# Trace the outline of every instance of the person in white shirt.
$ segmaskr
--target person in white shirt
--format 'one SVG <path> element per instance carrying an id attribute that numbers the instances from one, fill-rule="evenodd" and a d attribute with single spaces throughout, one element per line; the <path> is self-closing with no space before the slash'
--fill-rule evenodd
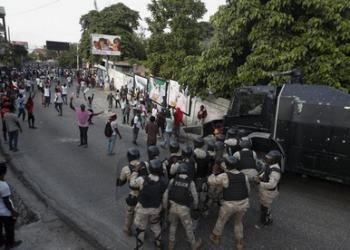
<path id="1" fill-rule="evenodd" d="M 117 114 L 110 111 L 108 114 L 109 118 L 107 122 L 109 122 L 113 131 L 113 133 L 111 137 L 107 138 L 108 139 L 107 146 L 107 155 L 114 155 L 115 153 L 113 152 L 115 145 L 116 140 L 118 135 L 121 140 L 122 138 L 118 128 L 117 115 Z"/>
<path id="2" fill-rule="evenodd" d="M 48 84 L 47 84 L 44 89 L 44 94 L 45 100 L 44 107 L 49 107 L 50 101 L 50 89 Z"/>
<path id="3" fill-rule="evenodd" d="M 143 130 L 143 126 L 141 122 L 142 121 L 141 116 L 141 111 L 138 109 L 136 114 L 133 119 L 133 144 L 138 145 L 136 141 L 137 140 L 139 131 L 142 126 L 142 128 Z"/>
<path id="4" fill-rule="evenodd" d="M 68 86 L 71 87 L 72 78 L 69 76 L 67 78 Z"/>
<path id="5" fill-rule="evenodd" d="M 57 87 L 55 90 L 55 108 L 57 111 L 59 116 L 62 116 L 62 106 L 63 102 L 62 95 Z"/>
<path id="6" fill-rule="evenodd" d="M 115 102 L 116 104 L 115 108 L 118 108 L 118 103 L 121 108 L 120 97 L 121 97 L 120 94 L 119 90 L 116 90 L 115 98 Z"/>
<path id="7" fill-rule="evenodd" d="M 67 105 L 67 96 L 68 88 L 66 83 L 65 82 L 61 88 L 62 94 L 62 98 L 65 104 Z"/>
<path id="8" fill-rule="evenodd" d="M 157 117 L 158 111 L 157 106 L 155 103 L 152 109 L 152 116 Z"/>

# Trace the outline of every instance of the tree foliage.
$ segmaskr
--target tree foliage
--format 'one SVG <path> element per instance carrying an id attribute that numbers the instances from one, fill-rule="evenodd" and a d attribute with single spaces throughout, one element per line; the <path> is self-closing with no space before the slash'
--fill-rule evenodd
<path id="1" fill-rule="evenodd" d="M 70 48 L 69 51 L 65 51 L 60 55 L 58 60 L 59 66 L 69 68 L 76 68 L 77 64 L 77 44 L 70 44 Z M 79 64 L 81 65 L 81 60 Z"/>
<path id="2" fill-rule="evenodd" d="M 349 86 L 350 78 L 348 71 L 350 64 L 350 1 L 346 0 L 227 0 L 226 5 L 220 7 L 217 13 L 210 20 L 216 29 L 216 35 L 208 50 L 204 51 L 201 56 L 191 56 L 186 58 L 182 74 L 179 83 L 189 87 L 193 94 L 197 93 L 203 98 L 208 95 L 208 88 L 218 96 L 228 96 L 234 88 L 242 86 L 269 84 L 274 85 L 286 83 L 288 79 L 286 77 L 270 78 L 270 72 L 283 71 L 295 68 L 302 68 L 308 84 L 317 84 L 328 85 L 346 91 Z"/>
<path id="3" fill-rule="evenodd" d="M 180 76 L 181 70 L 183 66 L 184 59 L 190 55 L 200 55 L 201 51 L 199 40 L 200 27 L 198 21 L 198 19 L 202 18 L 206 11 L 205 4 L 198 0 L 154 0 L 148 5 L 148 9 L 151 13 L 151 17 L 145 19 L 149 26 L 149 30 L 152 34 L 148 41 L 147 53 L 148 57 L 148 66 L 154 75 L 165 77 L 163 78 L 174 79 Z"/>
<path id="4" fill-rule="evenodd" d="M 140 16 L 138 12 L 130 9 L 122 3 L 118 3 L 105 8 L 101 11 L 93 10 L 80 18 L 80 23 L 82 27 L 82 35 L 79 46 L 79 55 L 91 62 L 97 62 L 101 60 L 101 56 L 91 55 L 90 50 L 90 34 L 97 34 L 116 35 L 121 36 L 121 44 L 120 48 L 122 55 L 115 58 L 111 57 L 112 60 L 132 58 L 143 60 L 146 59 L 139 56 L 144 57 L 145 53 L 144 54 L 145 49 L 134 31 L 138 28 Z"/>

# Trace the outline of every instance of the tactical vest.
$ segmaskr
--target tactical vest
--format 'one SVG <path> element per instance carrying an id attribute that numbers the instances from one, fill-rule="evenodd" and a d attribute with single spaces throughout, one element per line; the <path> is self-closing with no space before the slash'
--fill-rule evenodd
<path id="1" fill-rule="evenodd" d="M 256 163 L 254 158 L 253 151 L 249 150 L 244 150 L 246 151 L 240 151 L 240 160 L 238 161 L 238 165 L 237 170 L 250 169 L 256 169 Z"/>
<path id="2" fill-rule="evenodd" d="M 223 189 L 223 199 L 226 201 L 238 201 L 243 200 L 249 197 L 248 190 L 246 183 L 246 181 L 245 174 L 241 173 L 237 174 L 232 174 L 234 173 L 226 172 L 227 176 L 229 180 L 229 185 L 228 187 Z"/>
<path id="3" fill-rule="evenodd" d="M 206 157 L 204 159 L 196 158 L 195 161 L 197 164 L 197 170 L 195 176 L 195 178 L 205 178 L 208 174 L 210 161 L 210 157 L 208 153 L 206 153 Z"/>
<path id="4" fill-rule="evenodd" d="M 188 176 L 192 182 L 194 180 L 196 173 L 195 162 L 192 158 L 190 159 L 186 159 L 189 161 L 184 161 L 180 162 L 180 164 L 183 163 L 187 164 L 189 167 L 189 172 Z"/>
<path id="5" fill-rule="evenodd" d="M 172 158 L 175 156 L 171 156 L 165 160 L 169 161 L 168 162 L 168 165 L 165 167 L 167 167 L 168 177 L 170 181 L 172 179 L 176 176 L 171 174 L 170 173 L 171 167 L 174 163 L 174 159 Z M 181 161 L 181 157 L 180 156 L 176 156 L 178 159 L 178 161 Z"/>
<path id="6" fill-rule="evenodd" d="M 144 162 L 140 162 L 141 166 L 138 173 L 138 177 L 145 177 L 149 175 L 148 170 L 147 172 L 147 168 Z M 135 172 L 135 168 L 137 167 L 133 166 L 135 165 L 129 164 L 129 168 L 132 175 L 133 172 Z M 130 189 L 138 191 L 139 189 L 140 188 L 135 188 L 130 186 L 130 182 L 129 185 Z"/>
<path id="7" fill-rule="evenodd" d="M 190 207 L 193 200 L 193 198 L 190 189 L 191 182 L 192 182 L 190 178 L 188 178 L 184 179 L 179 177 L 175 177 L 173 181 L 172 185 L 169 190 L 169 200 L 173 201 L 178 204 L 181 205 L 185 206 Z"/>
<path id="8" fill-rule="evenodd" d="M 167 186 L 164 177 L 160 177 L 158 181 L 155 181 L 151 180 L 148 176 L 144 178 L 143 188 L 140 192 L 138 199 L 139 203 L 145 208 L 158 208 L 162 203 L 163 194 L 167 188 Z"/>
<path id="9" fill-rule="evenodd" d="M 231 156 L 235 155 L 233 154 L 239 151 L 240 149 L 240 148 L 239 144 L 233 146 L 227 145 L 226 144 L 227 148 L 227 154 Z"/>
<path id="10" fill-rule="evenodd" d="M 269 167 L 271 166 L 266 166 L 265 169 L 263 177 L 261 181 L 262 182 L 268 183 L 270 180 L 270 176 L 271 172 L 274 172 L 272 171 L 279 173 L 281 173 L 281 170 L 280 169 L 275 167 L 271 168 Z M 275 188 L 271 189 L 267 189 L 271 191 L 279 190 L 279 181 Z"/>

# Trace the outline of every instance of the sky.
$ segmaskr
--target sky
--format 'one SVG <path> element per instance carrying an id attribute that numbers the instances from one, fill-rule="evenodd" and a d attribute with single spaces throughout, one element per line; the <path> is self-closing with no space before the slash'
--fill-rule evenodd
<path id="1" fill-rule="evenodd" d="M 94 9 L 94 0 L 0 0 L 0 6 L 5 7 L 6 15 L 6 24 L 10 29 L 10 35 L 11 41 L 23 41 L 29 43 L 29 48 L 32 49 L 45 45 L 47 40 L 52 41 L 71 42 L 69 43 L 79 42 L 81 34 L 81 27 L 79 23 L 80 17 L 85 14 Z M 151 2 L 150 0 L 96 0 L 99 10 L 111 5 L 119 2 L 123 3 L 131 9 L 138 11 L 142 20 L 139 22 L 142 26 L 147 27 L 144 18 L 150 16 L 150 14 L 147 9 L 147 4 Z M 208 21 L 211 15 L 215 13 L 220 5 L 225 4 L 225 0 L 201 0 L 206 4 L 207 12 L 202 20 Z"/>

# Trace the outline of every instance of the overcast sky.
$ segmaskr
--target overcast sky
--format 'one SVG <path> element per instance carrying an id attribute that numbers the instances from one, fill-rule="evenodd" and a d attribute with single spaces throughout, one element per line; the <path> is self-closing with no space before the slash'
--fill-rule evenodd
<path id="1" fill-rule="evenodd" d="M 0 6 L 5 7 L 6 15 L 6 24 L 10 29 L 11 41 L 23 41 L 28 42 L 30 48 L 40 47 L 46 44 L 46 40 L 54 41 L 73 42 L 78 42 L 80 38 L 80 32 L 81 28 L 79 22 L 80 17 L 94 8 L 94 0 L 0 0 Z M 130 8 L 139 12 L 142 19 L 150 15 L 146 5 L 152 1 L 148 0 L 96 0 L 99 10 L 112 4 L 120 2 L 125 4 Z M 219 5 L 225 4 L 225 0 L 201 0 L 206 4 L 207 12 L 203 19 L 208 21 L 210 16 L 216 12 Z M 145 21 L 141 20 L 141 25 L 146 27 Z"/>

